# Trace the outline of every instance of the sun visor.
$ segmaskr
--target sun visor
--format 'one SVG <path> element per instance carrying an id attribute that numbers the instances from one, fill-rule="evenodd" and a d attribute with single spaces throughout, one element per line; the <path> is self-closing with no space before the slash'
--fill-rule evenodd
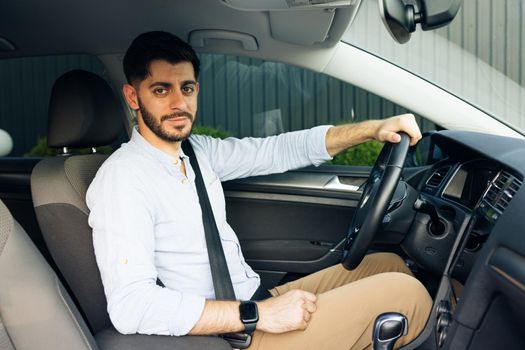
<path id="1" fill-rule="evenodd" d="M 341 0 L 337 1 L 329 0 L 219 0 L 228 6 L 241 11 L 260 11 L 268 13 L 271 35 L 274 39 L 291 44 L 310 46 L 319 44 L 325 46 L 332 46 L 336 44 L 351 23 L 359 7 L 361 0 Z"/>
<path id="2" fill-rule="evenodd" d="M 335 9 L 329 9 L 325 10 L 319 9 L 306 9 L 308 10 L 284 11 L 270 11 L 269 15 L 272 37 L 278 40 L 295 44 L 306 45 L 312 45 L 317 42 L 324 42 L 327 37 L 335 15 Z"/>
<path id="3" fill-rule="evenodd" d="M 355 18 L 359 6 L 352 7 L 317 9 L 305 9 L 290 11 L 269 11 L 271 34 L 274 39 L 289 43 L 301 45 L 313 45 L 332 46 L 336 44 Z"/>
<path id="4" fill-rule="evenodd" d="M 360 0 L 220 0 L 231 7 L 241 10 L 251 10 L 260 11 L 269 10 L 267 11 L 276 10 L 285 10 L 303 8 L 310 8 L 315 7 L 326 8 L 331 7 L 333 8 L 338 7 L 355 6 L 362 1 Z"/>

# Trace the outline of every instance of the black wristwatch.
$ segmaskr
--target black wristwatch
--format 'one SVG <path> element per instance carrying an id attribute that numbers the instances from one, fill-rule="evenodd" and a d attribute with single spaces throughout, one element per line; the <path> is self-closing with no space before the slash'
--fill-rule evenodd
<path id="1" fill-rule="evenodd" d="M 257 304 L 253 301 L 241 301 L 239 307 L 240 315 L 240 319 L 245 326 L 245 333 L 251 334 L 255 331 L 257 322 L 258 322 L 259 318 Z"/>

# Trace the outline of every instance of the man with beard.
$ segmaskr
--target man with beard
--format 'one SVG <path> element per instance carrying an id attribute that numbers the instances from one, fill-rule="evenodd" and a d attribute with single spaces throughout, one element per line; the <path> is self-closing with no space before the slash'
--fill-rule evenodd
<path id="1" fill-rule="evenodd" d="M 335 127 L 323 126 L 266 138 L 229 139 L 223 140 L 191 134 L 197 111 L 199 60 L 192 48 L 175 36 L 164 32 L 149 32 L 136 37 L 127 51 L 124 60 L 124 69 L 128 82 L 122 90 L 129 107 L 136 111 L 138 124 L 131 138 L 103 164 L 90 187 L 87 196 L 95 251 L 108 303 L 108 311 L 115 328 L 123 334 L 202 335 L 256 330 L 250 348 L 257 349 L 361 349 L 370 345 L 373 322 L 378 314 L 388 311 L 400 312 L 408 317 L 410 327 L 407 335 L 399 340 L 398 345 L 408 343 L 422 331 L 433 302 L 424 287 L 413 277 L 400 257 L 392 254 L 380 253 L 367 256 L 356 270 L 348 271 L 339 265 L 261 293 L 259 277 L 244 260 L 237 237 L 226 221 L 225 204 L 221 181 L 250 176 L 281 172 L 313 164 L 318 165 L 347 148 L 371 139 L 382 141 L 399 142 L 398 130 L 407 132 L 413 145 L 422 137 L 413 116 L 407 115 Z M 200 206 L 195 185 L 195 174 L 186 155 L 181 149 L 181 140 L 190 140 L 197 156 L 220 235 L 237 301 L 216 300 L 209 264 Z M 258 309 L 258 322 L 248 325 L 241 322 L 239 307 L 242 302 Z M 266 292 L 269 298 L 255 302 L 250 300 L 259 298 Z M 155 284 L 158 277 L 166 287 Z"/>

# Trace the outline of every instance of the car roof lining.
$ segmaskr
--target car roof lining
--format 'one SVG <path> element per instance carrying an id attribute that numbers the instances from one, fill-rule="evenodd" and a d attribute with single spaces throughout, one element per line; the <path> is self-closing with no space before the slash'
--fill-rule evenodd
<path id="1" fill-rule="evenodd" d="M 0 12 L 6 14 L 0 24 L 0 36 L 13 44 L 16 49 L 0 51 L 0 58 L 50 55 L 51 54 L 84 53 L 98 55 L 124 53 L 133 38 L 143 32 L 154 30 L 163 30 L 171 32 L 186 40 L 191 32 L 197 30 L 221 30 L 247 34 L 254 37 L 259 44 L 259 51 L 249 53 L 256 57 L 260 55 L 267 58 L 276 57 L 285 49 L 289 51 L 300 50 L 301 46 L 323 48 L 334 46 L 339 40 L 355 16 L 359 6 L 340 8 L 333 11 L 320 8 L 296 11 L 280 11 L 273 13 L 266 11 L 242 11 L 229 7 L 219 0 L 180 1 L 156 0 L 145 1 L 137 0 L 95 0 L 78 2 L 66 0 L 56 0 L 52 2 L 43 2 L 36 0 L 26 1 L 6 1 L 0 3 Z M 220 51 L 224 53 L 239 54 L 243 51 L 242 46 L 232 45 L 223 40 L 214 40 L 206 45 L 205 51 Z M 304 28 L 304 23 L 309 23 L 308 28 Z"/>

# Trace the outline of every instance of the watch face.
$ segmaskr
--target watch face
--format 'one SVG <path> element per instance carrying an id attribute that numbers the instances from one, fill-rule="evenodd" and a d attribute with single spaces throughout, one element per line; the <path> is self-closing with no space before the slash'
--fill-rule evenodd
<path id="1" fill-rule="evenodd" d="M 247 323 L 256 322 L 258 321 L 258 312 L 256 303 L 254 302 L 248 301 L 250 302 L 241 302 L 240 306 L 239 307 L 240 313 L 240 317 L 243 323 Z"/>

